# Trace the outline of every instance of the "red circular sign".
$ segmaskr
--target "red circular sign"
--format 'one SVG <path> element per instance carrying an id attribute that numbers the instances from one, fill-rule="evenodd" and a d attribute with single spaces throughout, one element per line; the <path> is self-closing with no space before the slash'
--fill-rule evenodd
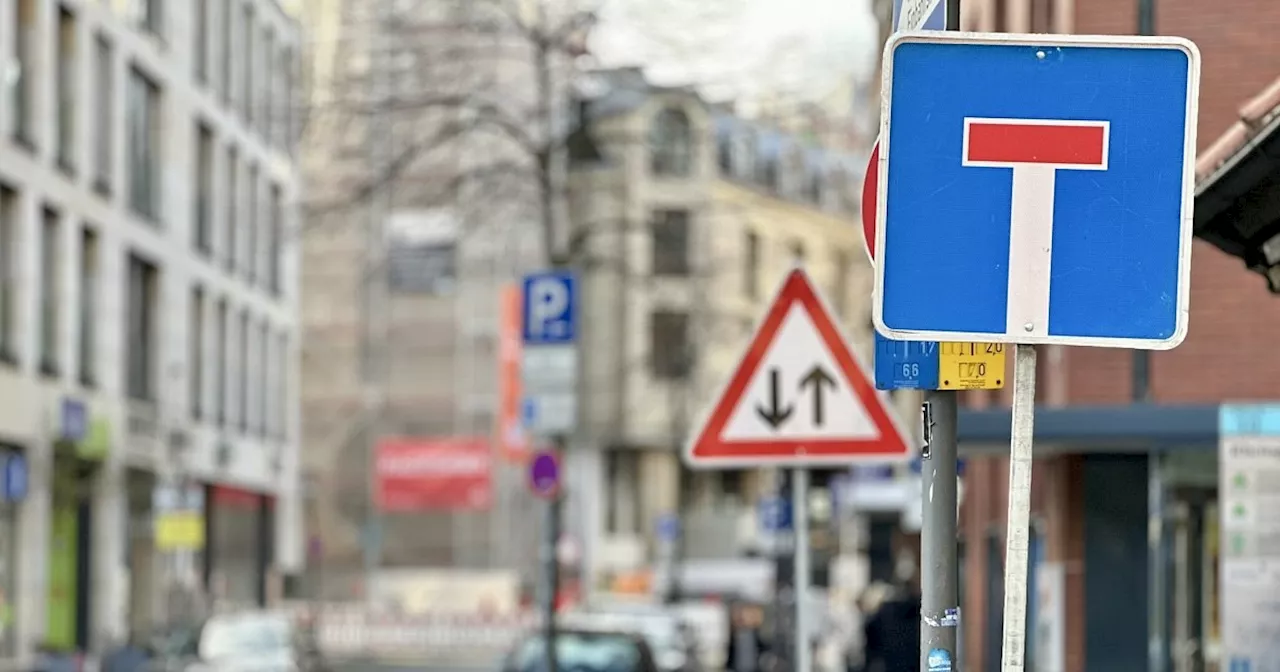
<path id="1" fill-rule="evenodd" d="M 864 241 L 869 258 L 874 260 L 875 250 L 878 183 L 879 142 L 877 141 L 870 156 L 864 179 L 861 207 L 861 213 L 863 225 Z"/>

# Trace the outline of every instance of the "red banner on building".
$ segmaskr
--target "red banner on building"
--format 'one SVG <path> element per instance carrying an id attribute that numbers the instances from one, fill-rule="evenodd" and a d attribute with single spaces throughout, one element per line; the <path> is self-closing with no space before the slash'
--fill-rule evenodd
<path id="1" fill-rule="evenodd" d="M 397 512 L 432 510 L 486 510 L 491 506 L 493 457 L 489 439 L 484 437 L 456 437 L 452 438 L 391 438 L 382 440 L 377 446 L 376 481 L 378 506 L 384 511 Z"/>
<path id="2" fill-rule="evenodd" d="M 500 305 L 500 341 L 498 371 L 499 406 L 496 427 L 496 439 L 504 459 L 510 462 L 523 464 L 531 456 L 528 436 L 521 419 L 521 359 L 522 355 L 521 322 L 522 299 L 520 286 L 512 285 L 503 286 Z"/>

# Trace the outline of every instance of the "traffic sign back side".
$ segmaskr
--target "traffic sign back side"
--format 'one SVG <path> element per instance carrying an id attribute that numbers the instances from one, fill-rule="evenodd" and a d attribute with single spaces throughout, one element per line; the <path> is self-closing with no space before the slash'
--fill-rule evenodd
<path id="1" fill-rule="evenodd" d="M 1187 330 L 1199 55 L 1192 43 L 1174 38 L 919 33 L 895 35 L 886 47 L 876 291 L 874 315 L 878 331 L 892 338 L 1167 349 L 1181 342 Z"/>

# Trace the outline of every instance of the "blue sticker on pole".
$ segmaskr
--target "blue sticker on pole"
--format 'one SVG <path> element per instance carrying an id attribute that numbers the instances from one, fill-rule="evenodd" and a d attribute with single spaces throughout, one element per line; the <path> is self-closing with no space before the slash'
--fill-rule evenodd
<path id="1" fill-rule="evenodd" d="M 951 655 L 946 649 L 936 648 L 930 651 L 927 658 L 927 668 L 928 672 L 952 672 L 953 668 Z"/>
<path id="2" fill-rule="evenodd" d="M 916 389 L 934 390 L 938 388 L 940 359 L 938 342 L 930 342 L 891 340 L 877 333 L 875 341 L 875 382 L 877 390 Z"/>

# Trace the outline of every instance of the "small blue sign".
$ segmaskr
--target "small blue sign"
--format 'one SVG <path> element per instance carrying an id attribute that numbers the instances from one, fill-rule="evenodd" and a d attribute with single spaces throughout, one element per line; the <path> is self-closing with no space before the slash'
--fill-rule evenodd
<path id="1" fill-rule="evenodd" d="M 556 271 L 535 273 L 524 277 L 522 287 L 522 335 L 524 345 L 561 345 L 572 344 L 576 338 L 576 279 L 571 272 Z"/>
<path id="2" fill-rule="evenodd" d="M 86 405 L 81 401 L 65 397 L 61 402 L 60 409 L 60 438 L 72 442 L 78 442 L 84 439 L 87 433 L 88 416 Z"/>
<path id="3" fill-rule="evenodd" d="M 0 495 L 5 502 L 19 502 L 26 498 L 29 486 L 29 475 L 28 466 L 24 456 L 14 453 L 3 456 L 3 477 L 2 481 L 3 491 Z"/>
<path id="4" fill-rule="evenodd" d="M 925 6 L 936 2 L 931 9 L 926 10 L 927 14 L 922 12 L 918 15 L 908 15 L 903 12 L 904 0 L 894 0 L 893 7 L 893 25 L 896 30 L 945 30 L 946 0 L 911 0 L 908 5 L 908 9 Z M 915 22 L 920 25 L 910 25 Z"/>
<path id="5" fill-rule="evenodd" d="M 928 672 L 952 672 L 953 667 L 951 654 L 946 649 L 936 648 L 929 651 L 927 658 L 927 668 Z"/>
<path id="6" fill-rule="evenodd" d="M 918 389 L 934 390 L 938 388 L 940 360 L 938 343 L 932 342 L 891 340 L 877 333 L 875 343 L 875 382 L 877 390 Z"/>
<path id="7" fill-rule="evenodd" d="M 679 539 L 680 531 L 680 522 L 679 517 L 671 513 L 664 513 L 657 518 L 656 527 L 656 533 L 659 540 L 668 543 L 674 542 Z"/>
<path id="8" fill-rule="evenodd" d="M 792 509 L 790 502 L 785 497 L 771 496 L 761 500 L 758 506 L 758 514 L 761 527 L 765 532 L 774 533 L 789 531 L 793 528 Z"/>
<path id="9" fill-rule="evenodd" d="M 896 34 L 886 48 L 876 258 L 873 322 L 889 338 L 1159 349 L 1176 347 L 1188 329 L 1196 116 L 1200 57 L 1187 40 L 1161 37 L 1099 39 L 1064 35 L 1017 36 L 932 32 Z"/>
<path id="10" fill-rule="evenodd" d="M 1238 657 L 1233 657 L 1230 661 L 1229 672 L 1253 672 L 1252 662 L 1250 659 Z"/>
<path id="11" fill-rule="evenodd" d="M 1219 433 L 1223 436 L 1280 436 L 1280 404 L 1222 404 L 1219 409 Z"/>

